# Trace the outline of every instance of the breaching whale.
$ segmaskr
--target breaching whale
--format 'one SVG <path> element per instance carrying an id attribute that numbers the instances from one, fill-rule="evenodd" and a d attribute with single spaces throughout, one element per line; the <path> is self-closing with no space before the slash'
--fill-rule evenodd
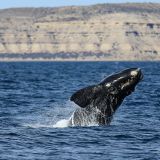
<path id="1" fill-rule="evenodd" d="M 85 88 L 81 89 L 76 92 L 71 96 L 70 100 L 77 104 L 79 107 L 75 110 L 70 119 L 69 122 L 71 126 L 86 126 L 94 124 L 99 125 L 109 125 L 112 119 L 113 115 L 117 109 L 122 103 L 125 97 L 129 95 L 134 91 L 137 84 L 143 79 L 143 75 L 141 69 L 139 68 L 129 68 L 117 73 L 111 75 L 106 78 L 99 83 L 95 85 L 89 86 Z"/>

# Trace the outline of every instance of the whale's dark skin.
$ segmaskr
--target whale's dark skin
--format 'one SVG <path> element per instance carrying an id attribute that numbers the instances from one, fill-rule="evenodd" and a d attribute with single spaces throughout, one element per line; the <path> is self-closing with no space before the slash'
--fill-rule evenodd
<path id="1" fill-rule="evenodd" d="M 81 89 L 76 92 L 71 96 L 70 100 L 77 104 L 80 107 L 75 110 L 75 111 L 70 119 L 70 122 L 72 126 L 83 126 L 91 124 L 89 123 L 94 123 L 100 125 L 106 125 L 110 124 L 113 115 L 117 109 L 121 104 L 126 96 L 130 95 L 135 89 L 136 85 L 142 80 L 143 76 L 142 71 L 138 68 L 131 68 L 122 71 L 118 73 L 112 75 L 106 78 L 101 82 L 95 85 L 89 86 L 85 88 Z"/>

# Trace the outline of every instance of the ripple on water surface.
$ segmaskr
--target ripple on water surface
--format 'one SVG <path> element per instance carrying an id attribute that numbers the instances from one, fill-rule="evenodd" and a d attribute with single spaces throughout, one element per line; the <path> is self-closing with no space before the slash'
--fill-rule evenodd
<path id="1" fill-rule="evenodd" d="M 36 159 L 41 160 L 52 159 L 57 160 L 61 159 L 78 160 L 92 159 L 113 160 L 136 159 L 141 160 L 145 159 L 160 160 L 160 137 L 160 107 L 159 109 L 160 102 L 159 98 L 160 94 L 160 62 L 70 62 L 29 62 L 25 63 L 17 62 L 15 63 L 0 63 L 0 114 L 0 159 L 7 160 L 13 159 L 18 160 Z M 107 75 L 129 67 L 140 67 L 144 73 L 144 79 L 137 87 L 135 91 L 131 96 L 127 97 L 116 113 L 110 126 L 68 127 L 68 120 L 77 106 L 70 102 L 69 99 L 73 92 L 83 87 L 99 82 Z"/>

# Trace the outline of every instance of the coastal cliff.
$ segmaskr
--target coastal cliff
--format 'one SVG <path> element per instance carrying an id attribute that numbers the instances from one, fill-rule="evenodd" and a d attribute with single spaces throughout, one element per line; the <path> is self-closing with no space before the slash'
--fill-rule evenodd
<path id="1" fill-rule="evenodd" d="M 55 8 L 22 8 L 0 9 L 0 60 L 160 60 L 160 4 L 145 3 L 140 4 L 136 3 L 132 4 L 128 3 L 126 4 L 100 4 L 89 6 L 75 6 Z"/>

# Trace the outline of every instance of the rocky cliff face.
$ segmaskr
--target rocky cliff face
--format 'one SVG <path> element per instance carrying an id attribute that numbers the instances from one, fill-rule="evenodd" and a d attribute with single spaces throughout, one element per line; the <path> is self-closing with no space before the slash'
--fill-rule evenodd
<path id="1" fill-rule="evenodd" d="M 74 7 L 48 8 L 21 8 L 0 10 L 0 60 L 68 60 L 160 60 L 160 4 L 104 4 L 102 5 L 96 5 L 84 7 Z"/>

